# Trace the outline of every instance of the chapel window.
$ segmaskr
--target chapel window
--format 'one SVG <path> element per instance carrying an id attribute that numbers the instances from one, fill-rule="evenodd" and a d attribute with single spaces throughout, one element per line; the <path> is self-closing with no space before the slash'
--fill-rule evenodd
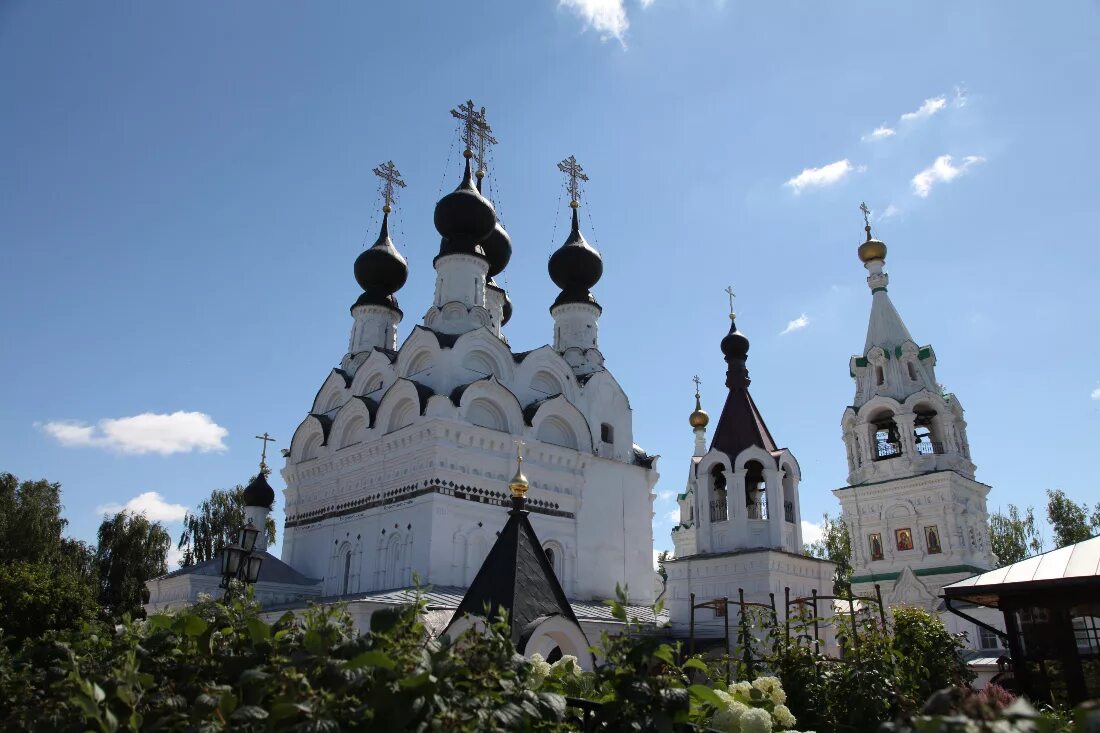
<path id="1" fill-rule="evenodd" d="M 726 521 L 728 517 L 727 488 L 727 481 L 723 465 L 717 464 L 710 471 L 712 490 L 710 501 L 710 520 L 713 522 Z"/>
<path id="2" fill-rule="evenodd" d="M 613 426 L 607 423 L 601 423 L 601 441 L 608 444 L 614 443 L 614 430 Z"/>
<path id="3" fill-rule="evenodd" d="M 918 376 L 916 370 L 915 365 L 913 361 L 909 361 L 907 364 L 908 373 L 910 380 L 914 381 L 918 381 Z"/>
<path id="4" fill-rule="evenodd" d="M 758 461 L 750 461 L 746 464 L 745 491 L 745 497 L 748 519 L 768 519 L 768 514 L 765 485 L 763 473 L 763 467 Z"/>
<path id="5" fill-rule="evenodd" d="M 880 365 L 875 366 L 876 386 L 883 386 L 885 382 L 884 368 Z"/>
<path id="6" fill-rule="evenodd" d="M 883 460 L 895 457 L 901 454 L 900 435 L 892 414 L 887 413 L 873 422 L 875 450 L 875 460 Z"/>
<path id="7" fill-rule="evenodd" d="M 351 562 L 351 553 L 349 550 L 345 556 L 343 580 L 343 589 L 342 594 L 346 595 L 349 591 L 350 572 Z"/>

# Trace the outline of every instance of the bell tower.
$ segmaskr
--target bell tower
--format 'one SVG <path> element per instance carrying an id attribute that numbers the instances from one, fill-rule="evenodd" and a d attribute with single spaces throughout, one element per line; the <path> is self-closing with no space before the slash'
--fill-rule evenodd
<path id="1" fill-rule="evenodd" d="M 850 359 L 849 372 L 855 383 L 854 402 L 844 410 L 841 424 L 848 465 L 848 485 L 833 492 L 842 503 L 842 518 L 851 536 L 854 592 L 871 594 L 878 583 L 888 604 L 920 605 L 932 612 L 938 605 L 942 586 L 994 566 L 988 535 L 986 499 L 990 487 L 975 480 L 962 404 L 936 380 L 936 355 L 931 346 L 915 343 L 887 291 L 889 279 L 884 270 L 887 246 L 871 236 L 870 209 L 863 205 L 866 237 L 857 253 L 868 273 L 866 280 L 873 296 L 864 350 Z"/>

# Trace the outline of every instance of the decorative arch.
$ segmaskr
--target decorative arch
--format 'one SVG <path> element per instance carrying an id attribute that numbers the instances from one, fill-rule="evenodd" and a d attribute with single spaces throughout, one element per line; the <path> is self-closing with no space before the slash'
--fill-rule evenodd
<path id="1" fill-rule="evenodd" d="M 526 626 L 521 633 L 520 648 L 525 657 L 530 658 L 537 653 L 545 659 L 561 654 L 575 656 L 582 669 L 589 670 L 593 669 L 593 659 L 588 640 L 578 624 L 560 615 L 539 617 Z"/>
<path id="2" fill-rule="evenodd" d="M 508 347 L 496 336 L 486 328 L 478 328 L 460 335 L 452 348 L 454 363 L 463 367 L 468 378 L 478 375 L 484 376 L 493 375 L 501 382 L 511 384 L 514 380 L 514 358 Z M 460 369 L 459 374 L 465 373 Z"/>
<path id="3" fill-rule="evenodd" d="M 432 393 L 429 388 L 407 379 L 398 379 L 383 395 L 376 414 L 374 424 L 386 434 L 411 424 L 422 414 Z"/>
<path id="4" fill-rule="evenodd" d="M 378 404 L 366 397 L 353 397 L 336 413 L 330 433 L 334 438 L 334 448 L 338 450 L 362 440 L 366 430 L 373 426 Z"/>
<path id="5" fill-rule="evenodd" d="M 310 413 L 324 413 L 336 408 L 347 399 L 347 390 L 351 383 L 351 377 L 341 369 L 333 369 L 326 378 L 315 396 Z"/>
<path id="6" fill-rule="evenodd" d="M 353 395 L 366 395 L 374 393 L 375 398 L 382 394 L 378 391 L 383 388 L 395 378 L 394 364 L 385 353 L 378 351 L 373 351 L 357 369 L 350 388 Z"/>
<path id="7" fill-rule="evenodd" d="M 560 394 L 564 394 L 565 388 L 558 376 L 548 369 L 539 369 L 532 378 L 529 385 L 532 391 L 550 397 Z"/>
<path id="8" fill-rule="evenodd" d="M 594 452 L 591 432 L 587 422 L 581 412 L 562 396 L 530 405 L 527 412 L 534 408 L 530 423 L 537 440 L 590 453 Z"/>
<path id="9" fill-rule="evenodd" d="M 511 391 L 498 382 L 494 376 L 476 381 L 458 388 L 452 393 L 451 400 L 458 406 L 459 414 L 463 419 L 472 424 L 504 432 L 513 433 L 521 432 L 523 424 L 523 413 L 519 401 Z"/>
<path id="10" fill-rule="evenodd" d="M 547 399 L 560 394 L 572 401 L 578 400 L 580 390 L 572 369 L 559 353 L 547 345 L 515 358 L 519 361 L 515 381 L 517 392 L 523 395 L 524 399 L 538 400 Z"/>
<path id="11" fill-rule="evenodd" d="M 397 361 L 395 367 L 396 374 L 401 377 L 410 377 L 422 371 L 429 366 L 439 361 L 441 350 L 439 340 L 435 333 L 428 329 L 418 326 L 410 334 L 399 350 Z"/>
<path id="12" fill-rule="evenodd" d="M 296 463 L 317 457 L 327 438 L 326 426 L 317 415 L 311 414 L 298 426 L 291 440 L 291 461 Z"/>

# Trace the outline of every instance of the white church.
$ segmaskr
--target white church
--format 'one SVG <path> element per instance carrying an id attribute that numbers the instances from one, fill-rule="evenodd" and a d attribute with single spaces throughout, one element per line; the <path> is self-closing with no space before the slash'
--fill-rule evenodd
<path id="1" fill-rule="evenodd" d="M 485 115 L 469 102 L 452 113 L 464 123 L 464 168 L 458 188 L 437 201 L 433 220 L 442 240 L 433 262 L 437 280 L 433 301 L 399 344 L 398 327 L 405 317 L 396 295 L 407 279 L 408 265 L 389 233 L 388 218 L 402 182 L 392 161 L 374 170 L 384 182 L 383 219 L 377 241 L 355 259 L 354 276 L 363 292 L 350 307 L 352 322 L 347 352 L 323 380 L 285 454 L 281 559 L 265 552 L 255 596 L 268 609 L 299 608 L 310 602 L 342 602 L 363 626 L 375 610 L 408 602 L 415 583 L 427 586 L 427 622 L 436 632 L 447 628 L 503 530 L 511 526 L 509 480 L 516 466 L 517 441 L 524 446 L 524 505 L 520 544 L 536 536 L 551 575 L 552 596 L 591 641 L 619 627 L 603 603 L 620 584 L 629 588 L 633 616 L 686 634 L 692 593 L 698 602 L 745 594 L 747 600 L 832 593 L 834 564 L 804 555 L 799 494 L 801 471 L 792 451 L 777 444 L 748 390 L 748 339 L 733 322 L 719 347 L 727 363 L 727 397 L 708 447 L 705 435 L 710 419 L 698 400 L 689 419 L 695 442 L 664 586 L 652 567 L 654 505 L 658 460 L 633 442 L 631 403 L 605 363 L 597 335 L 602 308 L 592 292 L 603 274 L 602 258 L 580 232 L 577 212 L 584 172 L 572 157 L 559 164 L 568 181 L 572 212 L 569 236 L 548 262 L 549 276 L 561 292 L 550 305 L 554 331 L 517 352 L 504 333 L 513 307 L 496 278 L 509 264 L 512 242 L 482 191 L 487 145 L 494 142 Z M 850 485 L 835 491 L 851 534 L 857 593 L 880 583 L 888 602 L 917 603 L 936 611 L 941 586 L 993 566 L 985 527 L 987 486 L 975 481 L 960 404 L 935 383 L 932 348 L 916 346 L 886 294 L 885 245 L 869 237 L 858 253 L 871 273 L 872 311 L 864 353 L 851 360 L 858 395 L 843 417 Z M 216 558 L 149 581 L 149 611 L 172 609 L 217 592 L 221 569 Z M 262 474 L 246 491 L 247 517 L 261 527 L 276 497 Z M 661 595 L 668 611 L 656 618 L 649 607 Z"/>

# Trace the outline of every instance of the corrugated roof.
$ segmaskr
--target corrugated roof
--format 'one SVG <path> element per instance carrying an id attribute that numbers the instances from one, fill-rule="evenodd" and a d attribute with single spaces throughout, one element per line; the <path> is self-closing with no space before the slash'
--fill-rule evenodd
<path id="1" fill-rule="evenodd" d="M 1035 556 L 1008 566 L 970 577 L 944 587 L 945 593 L 952 597 L 965 597 L 987 595 L 994 595 L 998 592 L 1025 588 L 1027 584 L 1040 583 L 1054 583 L 1061 581 L 1083 580 L 1100 576 L 1100 536 Z"/>

